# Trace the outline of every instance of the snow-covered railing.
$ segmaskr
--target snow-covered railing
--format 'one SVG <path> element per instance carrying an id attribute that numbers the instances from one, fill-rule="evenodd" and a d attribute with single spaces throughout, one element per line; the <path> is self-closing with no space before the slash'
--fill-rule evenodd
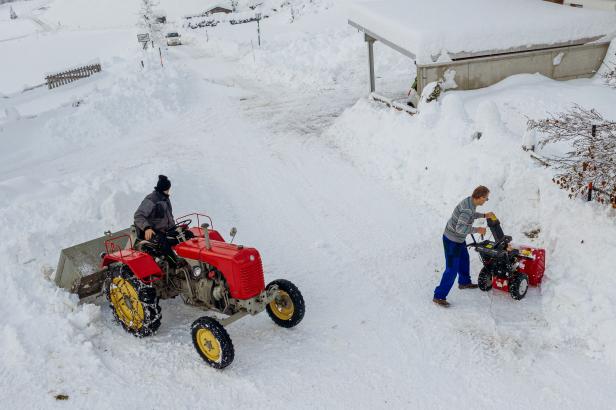
<path id="1" fill-rule="evenodd" d="M 50 89 L 73 82 L 79 79 L 86 78 L 90 76 L 95 73 L 102 71 L 100 63 L 88 65 L 65 71 L 60 73 L 47 75 L 45 78 L 47 83 L 48 88 Z"/>

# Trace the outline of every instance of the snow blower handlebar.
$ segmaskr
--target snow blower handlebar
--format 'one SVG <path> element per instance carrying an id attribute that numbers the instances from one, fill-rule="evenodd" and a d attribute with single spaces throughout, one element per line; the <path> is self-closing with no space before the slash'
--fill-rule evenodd
<path id="1" fill-rule="evenodd" d="M 511 242 L 512 238 L 509 236 L 505 235 L 500 224 L 500 220 L 494 214 L 492 217 L 486 218 L 488 227 L 494 239 L 495 245 L 496 246 L 503 244 L 507 244 Z M 476 247 L 480 245 L 484 242 L 484 238 L 482 234 L 482 242 L 480 243 L 477 242 L 473 234 L 471 234 L 472 240 L 473 238 L 473 243 L 468 245 L 470 247 Z"/>

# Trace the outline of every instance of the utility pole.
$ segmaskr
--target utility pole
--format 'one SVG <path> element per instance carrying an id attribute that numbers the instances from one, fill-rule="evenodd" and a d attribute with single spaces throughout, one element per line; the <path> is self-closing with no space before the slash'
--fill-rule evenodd
<path id="1" fill-rule="evenodd" d="M 256 15 L 257 23 L 258 41 L 258 42 L 259 48 L 261 44 L 260 33 L 260 25 L 261 13 L 257 13 Z"/>

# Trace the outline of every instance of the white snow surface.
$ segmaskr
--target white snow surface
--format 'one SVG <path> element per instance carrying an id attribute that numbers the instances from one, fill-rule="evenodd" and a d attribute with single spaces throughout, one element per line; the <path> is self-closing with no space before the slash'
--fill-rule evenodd
<path id="1" fill-rule="evenodd" d="M 462 53 L 488 53 L 516 48 L 555 44 L 601 36 L 609 40 L 616 35 L 616 13 L 582 8 L 566 7 L 545 1 L 531 0 L 470 0 L 466 1 L 450 0 L 373 0 L 359 2 L 350 7 L 348 14 L 350 20 L 379 36 L 414 54 L 419 63 L 433 63 L 444 55 Z"/>
<path id="2" fill-rule="evenodd" d="M 78 9 L 65 11 L 67 19 L 88 21 L 89 29 L 63 27 L 0 44 L 0 51 L 23 49 L 1 75 L 0 102 L 0 261 L 0 407 L 20 409 L 204 408 L 387 409 L 429 408 L 518 409 L 609 409 L 616 400 L 616 250 L 616 211 L 570 198 L 551 182 L 552 171 L 539 166 L 519 147 L 527 141 L 525 121 L 581 104 L 616 120 L 616 91 L 597 79 L 557 82 L 538 75 L 518 75 L 481 91 L 448 91 L 413 117 L 367 100 L 364 39 L 345 23 L 345 2 L 291 18 L 282 12 L 262 23 L 263 47 L 256 47 L 254 25 L 181 32 L 185 45 L 163 50 L 164 69 L 155 53 L 141 52 L 130 27 L 119 28 Z M 206 313 L 175 300 L 162 301 L 162 326 L 156 335 L 141 340 L 128 335 L 115 322 L 103 297 L 92 304 L 79 304 L 75 296 L 57 287 L 42 274 L 55 267 L 61 249 L 130 225 L 134 210 L 162 172 L 170 177 L 175 214 L 206 211 L 223 234 L 237 225 L 239 243 L 256 247 L 262 254 L 267 281 L 286 277 L 300 288 L 308 305 L 305 320 L 291 331 L 275 326 L 265 313 L 244 319 L 227 327 L 237 352 L 233 364 L 222 372 L 205 366 L 191 344 L 190 323 Z M 517 303 L 504 293 L 452 289 L 448 311 L 430 302 L 444 266 L 441 235 L 454 206 L 480 183 L 491 188 L 490 202 L 479 211 L 494 211 L 514 240 L 547 249 L 545 282 Z M 57 57 L 31 57 L 51 46 L 51 35 L 75 44 L 106 36 L 113 41 L 91 43 L 103 62 L 104 72 L 60 88 L 12 92 L 11 79 L 22 85 L 30 75 L 26 63 L 36 61 L 42 73 L 92 57 L 82 50 L 76 57 L 69 47 L 57 48 Z M 377 42 L 379 88 L 405 90 L 410 86 L 412 63 Z M 481 263 L 471 251 L 472 276 L 475 281 Z M 124 0 L 108 0 L 108 7 L 123 11 Z M 539 237 L 527 240 L 523 232 L 540 228 Z M 57 394 L 69 395 L 68 401 L 56 401 Z M 49 3 L 48 13 L 63 0 Z"/>

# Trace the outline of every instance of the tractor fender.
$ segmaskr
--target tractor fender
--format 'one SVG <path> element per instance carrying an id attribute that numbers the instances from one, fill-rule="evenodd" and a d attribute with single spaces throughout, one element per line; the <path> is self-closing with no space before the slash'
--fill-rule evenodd
<path id="1" fill-rule="evenodd" d="M 118 262 L 127 265 L 136 278 L 147 284 L 154 282 L 163 278 L 164 274 L 151 255 L 144 252 L 133 250 L 124 250 L 105 255 L 102 260 L 101 267 L 107 267 L 109 264 Z"/>

